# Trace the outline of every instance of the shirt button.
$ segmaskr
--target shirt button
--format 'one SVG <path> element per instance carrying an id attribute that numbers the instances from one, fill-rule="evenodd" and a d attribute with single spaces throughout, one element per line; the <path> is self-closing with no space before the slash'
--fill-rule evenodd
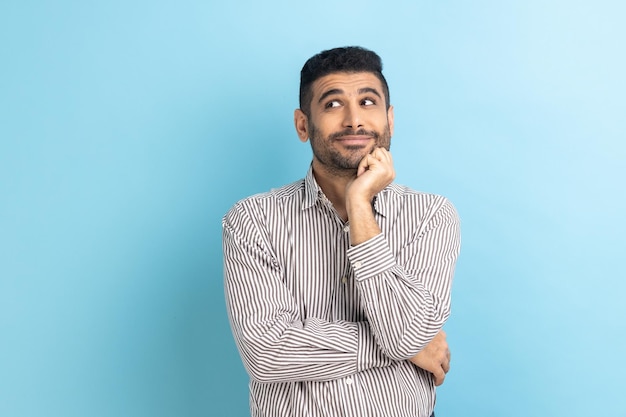
<path id="1" fill-rule="evenodd" d="M 358 269 L 362 266 L 362 262 L 360 261 L 355 261 L 353 265 L 354 269 Z"/>
<path id="2" fill-rule="evenodd" d="M 347 277 L 343 277 L 341 281 L 343 282 L 341 283 L 345 283 L 343 284 L 347 283 Z"/>
<path id="3" fill-rule="evenodd" d="M 346 378 L 346 384 L 348 385 L 352 385 L 353 381 L 354 380 L 350 377 Z"/>
<path id="4" fill-rule="evenodd" d="M 343 228 L 343 231 L 347 233 L 348 231 L 349 233 L 349 225 L 345 225 Z"/>

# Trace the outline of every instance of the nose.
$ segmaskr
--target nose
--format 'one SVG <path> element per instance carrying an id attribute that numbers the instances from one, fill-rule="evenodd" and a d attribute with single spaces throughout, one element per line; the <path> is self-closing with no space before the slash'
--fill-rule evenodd
<path id="1" fill-rule="evenodd" d="M 351 105 L 346 105 L 344 112 L 344 127 L 355 129 L 359 128 L 363 126 L 363 122 L 361 112 L 359 106 Z"/>

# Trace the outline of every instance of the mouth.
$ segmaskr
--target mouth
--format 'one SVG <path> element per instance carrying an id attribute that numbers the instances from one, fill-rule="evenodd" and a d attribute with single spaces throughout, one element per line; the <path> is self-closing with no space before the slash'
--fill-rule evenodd
<path id="1" fill-rule="evenodd" d="M 374 139 L 370 136 L 364 135 L 344 135 L 336 138 L 335 140 L 345 146 L 354 147 L 366 146 Z"/>

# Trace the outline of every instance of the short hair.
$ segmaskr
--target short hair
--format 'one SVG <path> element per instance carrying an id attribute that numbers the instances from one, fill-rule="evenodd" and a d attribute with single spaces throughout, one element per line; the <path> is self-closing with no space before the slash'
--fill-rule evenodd
<path id="1" fill-rule="evenodd" d="M 310 109 L 312 98 L 312 84 L 317 80 L 329 74 L 340 72 L 350 73 L 363 72 L 368 72 L 373 74 L 381 81 L 387 109 L 390 107 L 389 94 L 389 89 L 385 78 L 382 73 L 382 60 L 375 52 L 358 46 L 350 46 L 331 49 L 320 52 L 307 60 L 301 71 L 299 103 L 302 111 L 308 116 L 310 115 Z"/>

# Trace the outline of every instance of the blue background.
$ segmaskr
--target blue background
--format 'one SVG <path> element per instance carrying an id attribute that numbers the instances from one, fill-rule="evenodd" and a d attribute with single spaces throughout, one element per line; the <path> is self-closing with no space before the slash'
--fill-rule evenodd
<path id="1" fill-rule="evenodd" d="M 309 145 L 300 143 L 293 128 L 300 68 L 308 57 L 330 47 L 357 44 L 376 50 L 383 58 L 396 114 L 396 130 L 392 145 L 400 184 L 448 196 L 457 206 L 463 221 L 463 246 L 453 290 L 453 314 L 446 327 L 453 352 L 453 369 L 438 394 L 437 416 L 626 416 L 623 378 L 626 373 L 625 240 L 626 114 L 625 6 L 619 1 L 360 1 L 298 3 L 289 1 L 110 1 L 106 2 L 4 0 L 0 5 L 0 416 L 247 416 L 247 378 L 236 352 L 225 313 L 222 282 L 221 217 L 237 199 L 302 178 L 311 159 Z"/>

